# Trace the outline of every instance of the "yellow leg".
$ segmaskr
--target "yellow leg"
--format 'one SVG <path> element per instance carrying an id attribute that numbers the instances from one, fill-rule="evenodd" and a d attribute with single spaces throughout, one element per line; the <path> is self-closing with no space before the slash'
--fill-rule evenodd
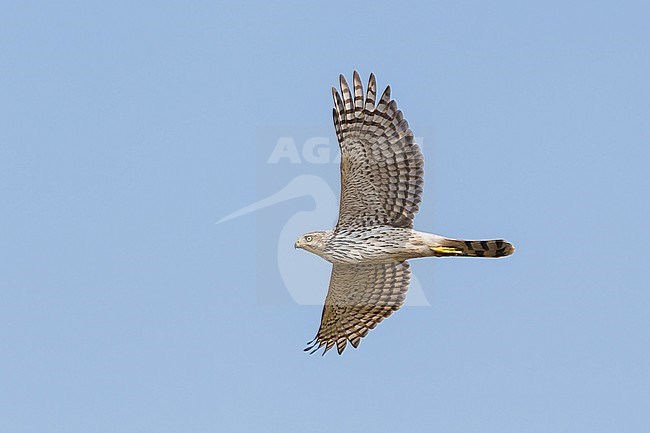
<path id="1" fill-rule="evenodd" d="M 463 251 L 457 248 L 452 247 L 438 246 L 436 247 L 431 247 L 431 249 L 437 257 L 438 256 L 454 256 L 463 255 Z"/>

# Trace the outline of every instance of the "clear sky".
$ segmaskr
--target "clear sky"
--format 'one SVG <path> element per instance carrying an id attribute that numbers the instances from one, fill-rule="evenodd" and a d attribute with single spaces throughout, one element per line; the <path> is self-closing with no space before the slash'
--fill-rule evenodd
<path id="1" fill-rule="evenodd" d="M 0 432 L 378 432 L 515 433 L 642 432 L 650 427 L 650 174 L 650 4 L 645 1 L 517 1 L 359 2 L 308 4 L 304 2 L 1 2 L 0 13 Z M 301 351 L 317 330 L 321 306 L 300 304 L 279 278 L 280 260 L 318 269 L 301 273 L 307 297 L 321 299 L 327 286 L 327 264 L 301 250 L 279 257 L 281 235 L 298 235 L 280 224 L 300 212 L 316 209 L 307 198 L 291 199 L 217 225 L 219 219 L 272 193 L 299 174 L 318 176 L 338 194 L 337 164 L 302 163 L 290 172 L 264 163 L 279 136 L 291 137 L 301 149 L 307 135 L 324 135 L 333 140 L 330 87 L 356 68 L 365 80 L 374 71 L 380 88 L 388 84 L 422 146 L 426 162 L 425 192 L 416 228 L 459 238 L 505 238 L 516 244 L 517 254 L 504 260 L 418 260 L 412 266 L 425 306 L 407 306 L 370 333 L 357 350 L 308 356 Z M 334 217 L 330 209 L 315 215 L 313 230 L 327 227 Z"/>

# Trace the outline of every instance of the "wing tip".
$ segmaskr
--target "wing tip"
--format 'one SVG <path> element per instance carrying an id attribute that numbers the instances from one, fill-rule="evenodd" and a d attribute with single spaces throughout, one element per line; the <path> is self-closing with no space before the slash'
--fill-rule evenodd
<path id="1" fill-rule="evenodd" d="M 338 355 L 342 355 L 348 345 L 347 346 L 348 341 L 354 349 L 357 349 L 363 336 L 357 335 L 352 337 L 348 336 L 347 338 L 336 341 L 331 340 L 326 343 L 324 341 L 320 341 L 317 337 L 307 343 L 307 347 L 303 348 L 303 352 L 308 352 L 309 355 L 312 355 L 324 346 L 325 347 L 321 356 L 323 356 L 330 350 L 335 347 Z"/>

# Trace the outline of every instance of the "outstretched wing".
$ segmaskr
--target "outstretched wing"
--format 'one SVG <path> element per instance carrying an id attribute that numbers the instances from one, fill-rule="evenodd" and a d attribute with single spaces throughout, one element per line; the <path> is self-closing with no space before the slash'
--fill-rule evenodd
<path id="1" fill-rule="evenodd" d="M 316 336 L 305 350 L 312 353 L 325 345 L 324 354 L 336 344 L 338 353 L 341 354 L 349 341 L 355 348 L 359 345 L 360 339 L 384 319 L 400 308 L 404 302 L 410 279 L 410 267 L 407 261 L 378 264 L 361 264 L 357 265 L 337 264 L 333 265 L 330 283 L 323 310 L 320 327 Z"/>
<path id="2" fill-rule="evenodd" d="M 340 76 L 341 96 L 336 89 L 332 89 L 335 106 L 333 113 L 335 127 L 341 151 L 341 192 L 339 218 L 336 228 L 381 225 L 411 228 L 421 200 L 423 181 L 423 157 L 410 129 L 395 101 L 390 99 L 390 86 L 388 86 L 375 107 L 376 91 L 375 77 L 371 73 L 365 98 L 358 72 L 354 71 L 354 97 L 344 77 Z"/>

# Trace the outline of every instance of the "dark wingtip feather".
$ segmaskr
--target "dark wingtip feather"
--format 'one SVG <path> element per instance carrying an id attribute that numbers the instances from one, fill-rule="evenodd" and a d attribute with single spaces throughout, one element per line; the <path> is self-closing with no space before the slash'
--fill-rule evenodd
<path id="1" fill-rule="evenodd" d="M 339 79 L 339 83 L 341 87 L 349 87 L 347 82 L 343 74 L 340 74 Z M 342 91 L 343 93 L 343 88 Z"/>
<path id="2" fill-rule="evenodd" d="M 321 346 L 322 348 L 322 343 L 321 343 L 310 352 L 308 353 L 311 355 L 320 349 Z"/>

